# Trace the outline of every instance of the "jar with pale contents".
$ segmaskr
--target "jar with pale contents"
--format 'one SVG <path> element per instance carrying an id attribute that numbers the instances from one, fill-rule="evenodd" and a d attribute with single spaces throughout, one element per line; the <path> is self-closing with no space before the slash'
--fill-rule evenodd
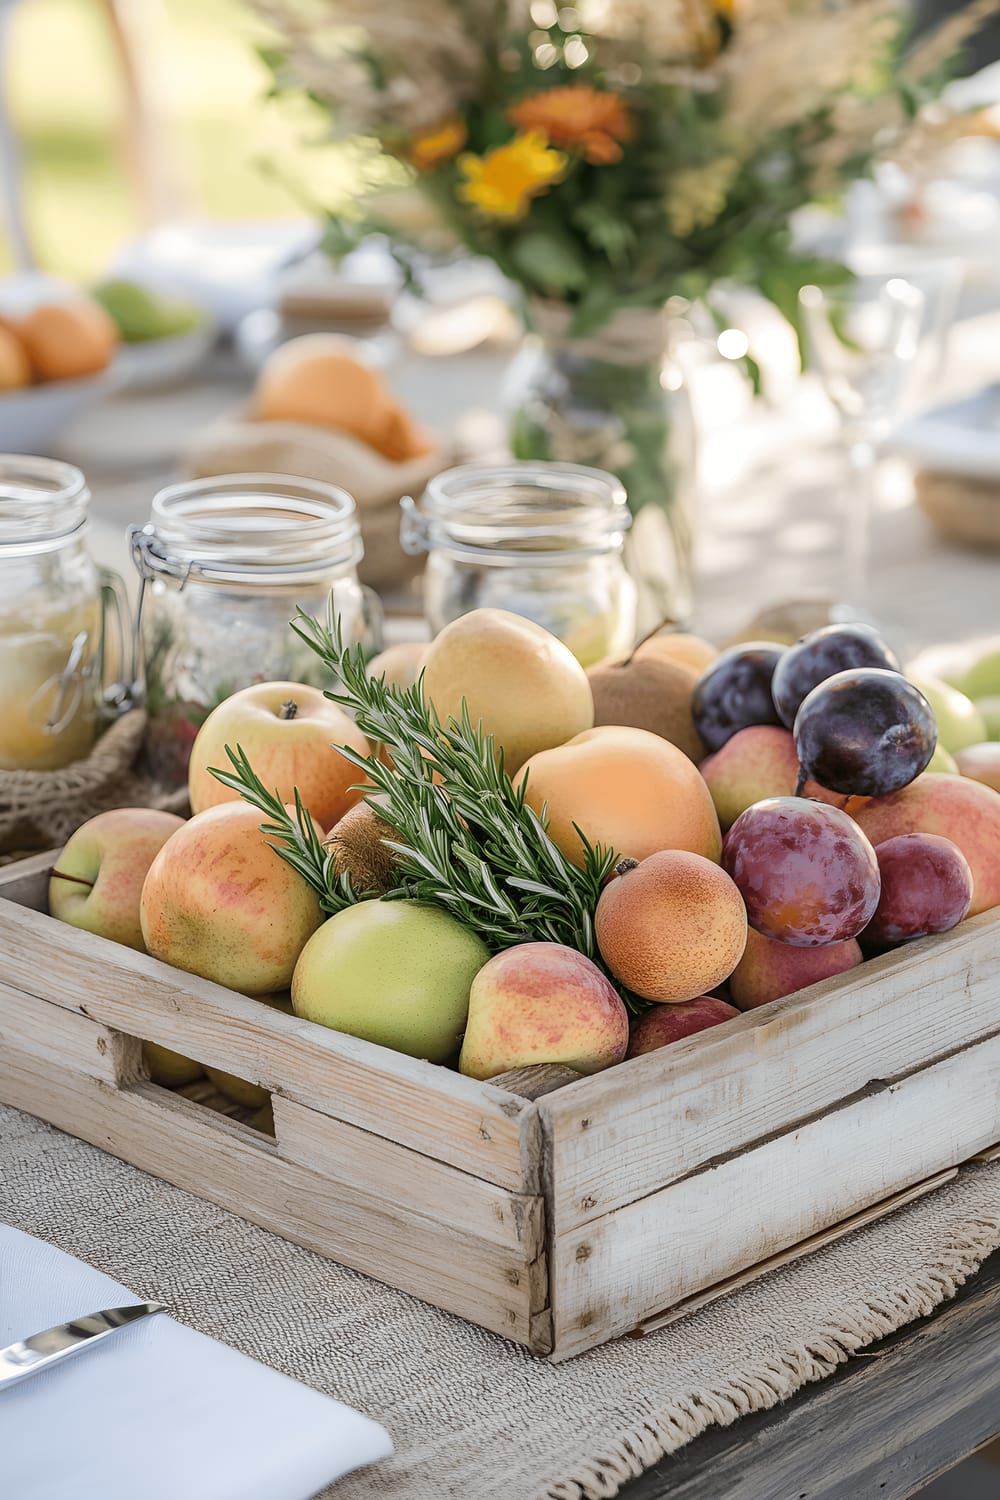
<path id="1" fill-rule="evenodd" d="M 381 644 L 381 613 L 377 596 L 359 582 L 356 569 L 364 551 L 355 504 L 349 493 L 331 485 L 274 475 L 252 474 L 223 476 L 173 485 L 154 496 L 148 525 L 130 530 L 133 559 L 141 580 L 137 646 L 144 665 L 148 722 L 146 759 L 149 772 L 166 787 L 183 785 L 193 739 L 208 713 L 227 696 L 254 682 L 284 680 L 323 686 L 331 685 L 322 664 L 289 626 L 299 608 L 321 619 L 337 617 L 345 641 L 378 651 Z"/>
<path id="2" fill-rule="evenodd" d="M 83 474 L 72 466 L 41 457 L 0 454 L 0 770 L 56 770 L 88 755 L 104 724 L 130 703 L 130 665 L 121 659 L 131 639 L 124 588 L 120 578 L 96 565 L 88 546 L 88 508 L 90 496 Z M 121 669 L 112 682 L 114 663 Z"/>
<path id="3" fill-rule="evenodd" d="M 401 541 L 405 551 L 428 553 L 423 579 L 423 607 L 432 634 L 459 616 L 479 607 L 498 607 L 528 617 L 563 640 L 585 666 L 628 648 L 635 642 L 637 589 L 625 566 L 622 544 L 631 519 L 623 486 L 613 475 L 594 468 L 562 463 L 513 462 L 505 464 L 469 464 L 443 472 L 429 483 L 419 504 L 408 496 L 402 503 Z"/>

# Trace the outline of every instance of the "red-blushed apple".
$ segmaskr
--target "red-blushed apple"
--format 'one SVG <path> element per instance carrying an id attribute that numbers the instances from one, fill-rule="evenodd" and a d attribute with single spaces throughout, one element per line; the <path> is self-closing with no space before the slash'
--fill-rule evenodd
<path id="1" fill-rule="evenodd" d="M 729 979 L 729 991 L 734 1004 L 741 1010 L 749 1010 L 783 997 L 821 980 L 849 970 L 862 962 L 862 953 L 857 940 L 851 939 L 817 947 L 796 947 L 767 937 L 750 928 L 744 955 Z"/>
<path id="2" fill-rule="evenodd" d="M 1000 904 L 1000 792 L 967 777 L 925 772 L 899 791 L 871 799 L 855 809 L 850 803 L 847 810 L 875 846 L 899 835 L 919 832 L 934 833 L 955 843 L 967 859 L 973 878 L 973 897 L 968 916 L 973 916 Z"/>
<path id="3" fill-rule="evenodd" d="M 469 1015 L 459 1065 L 462 1074 L 485 1080 L 507 1071 L 541 1063 L 563 1063 L 581 1073 L 594 1073 L 623 1060 L 628 1044 L 628 1015 L 620 996 L 593 962 L 575 950 L 556 943 L 534 942 L 507 949 L 491 958 L 474 978 L 469 999 Z"/>
<path id="4" fill-rule="evenodd" d="M 627 1058 L 633 1058 L 661 1048 L 690 1035 L 722 1023 L 739 1015 L 740 1010 L 717 997 L 703 995 L 684 1003 L 669 1005 L 654 1005 L 632 1023 Z"/>
<path id="5" fill-rule="evenodd" d="M 143 937 L 149 952 L 166 963 L 250 995 L 261 995 L 288 988 L 299 953 L 324 920 L 317 894 L 304 878 L 278 855 L 260 831 L 261 814 L 241 801 L 208 809 L 184 824 L 164 845 L 152 863 L 142 891 L 140 911 Z"/>
<path id="6" fill-rule="evenodd" d="M 119 808 L 100 813 L 78 828 L 60 853 L 49 883 L 49 911 L 52 916 L 78 928 L 140 951 L 145 951 L 140 922 L 140 896 L 147 872 L 162 847 L 183 825 L 183 819 L 171 813 L 147 808 Z"/>
<path id="7" fill-rule="evenodd" d="M 965 777 L 979 782 L 1000 793 L 1000 742 L 990 741 L 976 744 L 959 750 L 954 757 L 958 773 Z"/>
<path id="8" fill-rule="evenodd" d="M 214 806 L 239 800 L 239 795 L 211 775 L 211 769 L 232 770 L 225 748 L 242 747 L 254 771 L 269 791 L 276 791 L 283 802 L 292 804 L 296 788 L 307 810 L 325 828 L 331 828 L 363 794 L 355 788 L 365 779 L 363 773 L 333 747 L 343 745 L 362 755 L 370 754 L 370 743 L 344 711 L 316 688 L 288 682 L 256 683 L 232 695 L 213 710 L 201 727 L 192 748 L 188 774 L 191 808 L 196 814 Z"/>
<path id="9" fill-rule="evenodd" d="M 720 749 L 700 762 L 699 770 L 711 793 L 722 829 L 726 831 L 747 808 L 759 801 L 778 796 L 790 796 L 795 793 L 800 770 L 793 736 L 789 730 L 772 725 L 753 725 L 738 731 Z M 808 779 L 802 792 L 805 797 L 842 807 L 845 799 L 842 795 L 831 792 Z"/>

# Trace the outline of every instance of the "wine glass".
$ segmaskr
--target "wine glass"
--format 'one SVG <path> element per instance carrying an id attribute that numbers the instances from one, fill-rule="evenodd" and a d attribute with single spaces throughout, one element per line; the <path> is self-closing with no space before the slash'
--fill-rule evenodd
<path id="1" fill-rule="evenodd" d="M 895 421 L 918 354 L 925 299 L 916 286 L 900 277 L 860 275 L 847 283 L 833 287 L 804 286 L 799 293 L 809 364 L 819 373 L 828 395 L 840 415 L 842 437 L 850 472 L 850 488 L 844 516 L 844 600 L 860 612 L 865 608 L 868 584 L 871 522 L 878 448 Z"/>

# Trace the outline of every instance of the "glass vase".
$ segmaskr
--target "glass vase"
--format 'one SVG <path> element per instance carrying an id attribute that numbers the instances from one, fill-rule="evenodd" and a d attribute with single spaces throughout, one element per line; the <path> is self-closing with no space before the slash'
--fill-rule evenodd
<path id="1" fill-rule="evenodd" d="M 534 302 L 528 312 L 530 335 L 512 373 L 507 402 L 512 407 L 511 446 L 515 458 L 564 462 L 606 470 L 622 480 L 634 522 L 625 538 L 625 561 L 638 590 L 638 629 L 641 634 L 666 618 L 684 623 L 692 606 L 692 496 L 695 472 L 695 433 L 688 393 L 676 354 L 676 320 L 663 310 L 622 308 L 594 333 L 582 338 L 571 334 L 571 309 L 561 304 Z"/>

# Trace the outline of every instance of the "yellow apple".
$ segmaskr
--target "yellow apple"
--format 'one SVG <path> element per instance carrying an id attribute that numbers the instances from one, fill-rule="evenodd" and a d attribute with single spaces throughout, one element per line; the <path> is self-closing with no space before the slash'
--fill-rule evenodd
<path id="1" fill-rule="evenodd" d="M 70 838 L 58 858 L 49 883 L 49 911 L 52 916 L 71 925 L 141 951 L 145 951 L 140 922 L 140 898 L 145 877 L 157 854 L 175 832 L 183 827 L 183 820 L 174 814 L 147 808 L 122 808 L 102 812 L 81 826 Z"/>
<path id="2" fill-rule="evenodd" d="M 189 767 L 189 797 L 194 814 L 240 798 L 211 775 L 211 768 L 231 770 L 225 747 L 243 747 L 253 768 L 269 791 L 277 791 L 283 802 L 293 803 L 296 788 L 309 812 L 325 828 L 331 828 L 362 795 L 356 788 L 364 775 L 333 747 L 344 744 L 364 756 L 370 752 L 369 742 L 343 710 L 314 687 L 287 682 L 257 683 L 236 693 L 215 708 L 199 730 L 192 749 Z"/>

